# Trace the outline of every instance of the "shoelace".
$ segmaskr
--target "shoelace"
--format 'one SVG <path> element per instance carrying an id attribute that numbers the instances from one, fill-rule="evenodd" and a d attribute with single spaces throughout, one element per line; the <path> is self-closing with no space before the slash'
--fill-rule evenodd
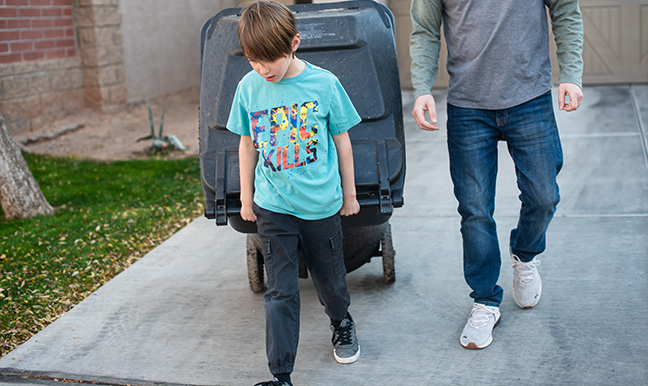
<path id="1" fill-rule="evenodd" d="M 528 285 L 533 283 L 535 274 L 537 268 L 536 267 L 540 264 L 539 260 L 535 259 L 530 262 L 526 263 L 521 261 L 517 256 L 513 255 L 513 267 L 516 271 L 519 278 L 520 283 L 524 285 Z"/>
<path id="2" fill-rule="evenodd" d="M 340 325 L 339 327 L 335 328 L 335 333 L 333 339 L 333 345 L 352 345 L 352 329 L 353 325 L 348 320 L 344 326 Z"/>
<path id="3" fill-rule="evenodd" d="M 486 306 L 476 302 L 470 316 L 470 326 L 476 328 L 480 328 L 486 326 L 489 322 L 491 317 L 495 314 L 489 310 Z"/>

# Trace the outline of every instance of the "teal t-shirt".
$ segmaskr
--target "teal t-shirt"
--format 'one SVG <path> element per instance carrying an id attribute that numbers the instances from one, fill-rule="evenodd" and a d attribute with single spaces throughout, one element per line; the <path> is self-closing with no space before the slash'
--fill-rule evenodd
<path id="1" fill-rule="evenodd" d="M 332 216 L 340 210 L 343 201 L 337 154 L 332 136 L 343 133 L 362 121 L 336 76 L 328 71 L 306 62 L 306 69 L 299 75 L 272 83 L 253 71 L 244 76 L 237 87 L 227 125 L 228 130 L 242 136 L 249 136 L 259 154 L 259 160 L 256 166 L 254 202 L 260 207 L 273 212 L 288 214 L 307 220 L 316 220 Z"/>

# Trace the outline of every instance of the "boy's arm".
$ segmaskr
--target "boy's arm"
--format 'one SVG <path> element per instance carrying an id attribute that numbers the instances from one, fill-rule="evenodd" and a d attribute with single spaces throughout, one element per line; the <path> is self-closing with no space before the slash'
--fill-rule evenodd
<path id="1" fill-rule="evenodd" d="M 341 178 L 341 182 L 343 194 L 343 205 L 339 215 L 346 216 L 355 214 L 359 212 L 360 206 L 357 200 L 356 195 L 353 158 L 352 147 L 348 132 L 345 132 L 337 135 L 333 135 L 339 162 L 339 166 Z"/>
<path id="2" fill-rule="evenodd" d="M 254 187 L 255 169 L 258 159 L 258 153 L 252 143 L 251 137 L 247 136 L 241 136 L 239 146 L 240 191 L 241 209 L 241 217 L 246 221 L 256 221 L 256 217 L 253 211 L 253 203 Z"/>

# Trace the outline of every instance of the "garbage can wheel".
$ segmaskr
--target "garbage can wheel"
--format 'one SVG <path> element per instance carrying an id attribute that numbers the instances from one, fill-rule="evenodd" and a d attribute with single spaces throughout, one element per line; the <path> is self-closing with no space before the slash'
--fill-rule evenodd
<path id="1" fill-rule="evenodd" d="M 391 225 L 387 224 L 381 240 L 381 244 L 383 267 L 383 281 L 388 284 L 395 282 L 395 250 L 393 247 L 393 242 L 392 238 Z"/>
<path id="2" fill-rule="evenodd" d="M 263 255 L 259 249 L 260 240 L 256 234 L 248 234 L 246 242 L 247 256 L 247 261 L 249 284 L 252 291 L 256 293 L 265 291 Z"/>

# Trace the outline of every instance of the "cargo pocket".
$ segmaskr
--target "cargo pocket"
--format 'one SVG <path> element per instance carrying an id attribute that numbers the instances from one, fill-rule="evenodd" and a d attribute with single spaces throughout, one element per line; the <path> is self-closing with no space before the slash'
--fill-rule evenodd
<path id="1" fill-rule="evenodd" d="M 263 236 L 262 241 L 262 252 L 263 256 L 266 275 L 266 279 L 268 287 L 274 287 L 274 278 L 273 261 L 272 254 L 271 239 Z"/>
<path id="2" fill-rule="evenodd" d="M 343 247 L 342 241 L 343 237 L 342 229 L 340 228 L 329 238 L 331 255 L 333 270 L 334 274 L 346 274 L 346 269 L 344 264 Z"/>

